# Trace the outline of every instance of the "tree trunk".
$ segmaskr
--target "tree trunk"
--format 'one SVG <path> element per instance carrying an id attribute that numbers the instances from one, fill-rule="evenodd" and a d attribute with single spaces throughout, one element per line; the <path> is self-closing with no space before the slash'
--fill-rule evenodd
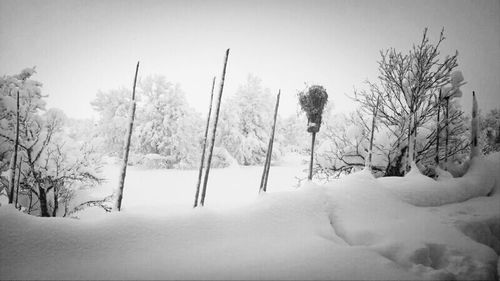
<path id="1" fill-rule="evenodd" d="M 11 165 L 11 171 L 9 177 L 9 199 L 8 203 L 11 204 L 13 203 L 14 194 L 15 176 L 15 169 L 16 167 L 18 150 L 19 140 L 20 113 L 19 111 L 20 105 L 19 89 L 18 91 L 17 89 L 16 106 L 16 135 L 15 139 L 14 150 Z"/>
<path id="2" fill-rule="evenodd" d="M 259 192 L 263 191 L 266 192 L 267 190 L 267 185 L 270 166 L 270 164 L 272 156 L 273 144 L 275 132 L 276 123 L 280 97 L 280 89 L 277 98 L 275 108 L 274 117 L 271 136 L 269 142 L 267 155 L 266 153 L 266 162 L 264 166 L 263 179 L 262 177 L 260 190 Z"/>
<path id="3" fill-rule="evenodd" d="M 479 156 L 480 152 L 478 144 L 478 134 L 479 122 L 477 114 L 478 110 L 478 108 L 476 96 L 474 90 L 473 92 L 473 106 L 472 110 L 471 131 L 471 150 L 470 159 Z"/>
<path id="4" fill-rule="evenodd" d="M 408 160 L 405 167 L 405 172 L 409 170 L 408 169 L 411 165 L 411 164 L 414 160 L 413 156 L 414 154 L 414 135 L 413 128 L 412 128 L 414 124 L 414 114 L 412 111 L 410 114 L 409 130 L 408 137 L 408 151 L 407 158 Z"/>
<path id="5" fill-rule="evenodd" d="M 130 113 L 129 116 L 129 120 L 126 137 L 122 164 L 117 192 L 115 205 L 115 209 L 119 211 L 121 210 L 121 205 L 123 197 L 124 182 L 125 180 L 127 166 L 130 147 L 131 137 L 133 128 L 133 124 L 135 115 L 136 102 L 135 101 L 135 92 L 138 72 L 139 66 L 139 62 L 137 62 L 134 80 L 133 87 Z"/>
<path id="6" fill-rule="evenodd" d="M 440 118 L 441 100 L 441 88 L 439 91 L 439 95 L 437 105 L 438 109 L 437 114 L 437 118 L 436 137 L 436 155 L 435 157 L 436 167 L 439 167 L 440 158 L 439 157 L 440 139 Z"/>
<path id="7" fill-rule="evenodd" d="M 28 195 L 29 197 L 28 212 L 28 214 L 31 214 L 33 199 L 33 191 L 31 189 L 30 187 Z"/>
<path id="8" fill-rule="evenodd" d="M 412 157 L 413 161 L 417 162 L 417 136 L 418 126 L 417 111 L 414 112 L 413 125 L 413 155 Z"/>
<path id="9" fill-rule="evenodd" d="M 19 162 L 17 178 L 16 189 L 16 193 L 15 206 L 17 209 L 18 205 L 18 199 L 19 193 L 20 179 L 22 164 L 22 157 L 20 157 Z"/>
<path id="10" fill-rule="evenodd" d="M 312 180 L 313 172 L 313 168 L 314 152 L 314 148 L 315 142 L 316 132 L 312 132 L 311 150 L 310 163 L 309 167 L 309 171 L 308 180 L 310 181 Z"/>
<path id="11" fill-rule="evenodd" d="M 58 204 L 58 189 L 57 184 L 56 184 L 53 189 L 54 204 L 53 213 L 52 211 L 52 216 L 55 217 L 57 216 Z"/>
<path id="12" fill-rule="evenodd" d="M 202 177 L 202 173 L 204 164 L 206 147 L 209 128 L 210 120 L 212 109 L 212 107 L 213 97 L 216 78 L 214 75 L 212 84 L 210 101 L 208 114 L 207 119 L 206 128 L 204 136 L 204 140 L 203 145 L 201 160 L 198 177 L 198 180 L 196 188 L 195 200 L 194 203 L 193 208 L 196 208 L 198 205 L 200 188 Z"/>
<path id="13" fill-rule="evenodd" d="M 40 211 L 40 215 L 43 217 L 50 217 L 48 210 L 47 202 L 46 193 L 45 189 L 41 187 L 41 185 L 40 184 L 38 189 L 39 191 L 39 197 Z"/>
<path id="14" fill-rule="evenodd" d="M 380 94 L 377 98 L 377 101 L 376 106 L 373 111 L 373 115 L 371 127 L 370 142 L 369 146 L 368 159 L 366 166 L 370 171 L 372 168 L 372 161 L 373 149 L 374 133 L 378 111 L 379 104 L 380 100 Z"/>
<path id="15" fill-rule="evenodd" d="M 207 165 L 204 180 L 200 204 L 203 206 L 205 201 L 207 185 L 209 176 L 210 169 L 214 146 L 215 142 L 216 132 L 218 121 L 223 90 L 225 78 L 227 63 L 230 49 L 227 49 L 225 55 L 223 69 L 221 78 L 218 98 L 216 110 L 215 114 L 215 118 L 212 130 L 211 141 L 208 157 Z"/>

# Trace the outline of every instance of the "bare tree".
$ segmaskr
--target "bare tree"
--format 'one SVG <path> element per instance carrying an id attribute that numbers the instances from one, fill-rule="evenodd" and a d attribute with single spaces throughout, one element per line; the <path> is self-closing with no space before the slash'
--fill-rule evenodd
<path id="1" fill-rule="evenodd" d="M 437 109 L 432 100 L 443 86 L 450 82 L 450 72 L 457 67 L 457 52 L 451 56 L 447 56 L 441 61 L 439 47 L 445 39 L 443 28 L 436 44 L 432 44 L 428 38 L 427 29 L 425 29 L 420 43 L 412 48 L 408 54 L 404 54 L 392 48 L 380 52 L 382 59 L 378 62 L 380 75 L 378 83 L 367 81 L 368 91 L 354 91 L 354 98 L 369 115 L 377 107 L 376 102 L 378 97 L 381 96 L 378 114 L 380 123 L 393 132 L 396 144 L 389 153 L 397 157 L 400 151 L 407 151 L 408 159 L 407 166 L 424 151 L 415 147 L 418 129 L 427 124 L 435 117 Z M 435 140 L 428 139 L 434 144 Z M 406 164 L 403 171 L 407 169 Z"/>

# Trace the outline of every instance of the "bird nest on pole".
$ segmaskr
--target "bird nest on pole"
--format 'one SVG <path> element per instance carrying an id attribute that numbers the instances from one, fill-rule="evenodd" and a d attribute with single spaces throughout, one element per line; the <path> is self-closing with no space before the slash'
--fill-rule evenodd
<path id="1" fill-rule="evenodd" d="M 308 127 L 307 131 L 311 133 L 316 133 L 319 131 L 322 119 L 322 114 L 325 106 L 328 100 L 328 95 L 324 87 L 317 85 L 313 85 L 298 93 L 299 101 L 301 107 L 304 112 L 305 110 L 308 120 Z"/>

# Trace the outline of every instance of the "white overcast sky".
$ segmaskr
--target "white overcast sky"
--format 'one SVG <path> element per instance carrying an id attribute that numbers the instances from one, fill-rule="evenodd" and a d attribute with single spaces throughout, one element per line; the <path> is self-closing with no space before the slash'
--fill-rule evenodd
<path id="1" fill-rule="evenodd" d="M 90 117 L 92 113 L 90 103 L 99 89 L 107 90 L 124 86 L 131 87 L 136 61 L 141 60 L 140 75 L 158 74 L 165 75 L 169 81 L 179 83 L 187 95 L 189 103 L 200 112 L 207 112 L 212 75 L 220 75 L 224 50 L 231 47 L 224 96 L 232 95 L 250 72 L 257 75 L 272 92 L 282 89 L 281 113 L 286 115 L 296 111 L 296 91 L 303 88 L 304 82 L 317 83 L 325 86 L 336 109 L 341 111 L 353 108 L 353 103 L 344 96 L 352 93 L 353 87 L 360 88 L 364 80 L 376 78 L 379 50 L 390 47 L 406 51 L 420 39 L 424 28 L 428 26 L 432 42 L 436 40 L 443 26 L 447 38 L 442 49 L 443 56 L 459 50 L 459 66 L 468 84 L 463 87 L 465 110 L 469 112 L 472 89 L 478 93 L 482 111 L 500 106 L 500 1 L 235 1 L 43 1 L 12 1 L 0 0 L 0 75 L 17 73 L 23 68 L 36 65 L 38 73 L 34 78 L 44 83 L 43 92 L 49 95 L 48 106 L 61 108 L 71 117 Z"/>

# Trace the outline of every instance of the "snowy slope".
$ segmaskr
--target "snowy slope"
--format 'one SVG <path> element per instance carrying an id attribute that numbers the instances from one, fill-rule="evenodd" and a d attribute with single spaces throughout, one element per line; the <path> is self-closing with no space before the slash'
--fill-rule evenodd
<path id="1" fill-rule="evenodd" d="M 491 170 L 500 163 L 500 154 L 476 161 L 469 173 L 460 179 L 449 179 L 450 183 L 437 186 L 435 181 L 427 181 L 417 174 L 397 179 L 375 179 L 365 170 L 323 186 L 307 183 L 299 189 L 267 193 L 241 207 L 227 209 L 207 207 L 202 209 L 155 213 L 127 211 L 101 216 L 94 220 L 76 220 L 57 218 L 38 218 L 22 214 L 8 206 L 0 206 L 0 275 L 2 279 L 284 279 L 491 279 L 497 278 L 498 243 L 500 236 L 500 192 L 492 192 L 498 188 L 499 176 Z M 407 185 L 414 185 L 416 190 L 408 191 Z M 234 181 L 231 186 L 238 186 L 240 182 Z M 445 205 L 439 203 L 459 202 Z"/>

